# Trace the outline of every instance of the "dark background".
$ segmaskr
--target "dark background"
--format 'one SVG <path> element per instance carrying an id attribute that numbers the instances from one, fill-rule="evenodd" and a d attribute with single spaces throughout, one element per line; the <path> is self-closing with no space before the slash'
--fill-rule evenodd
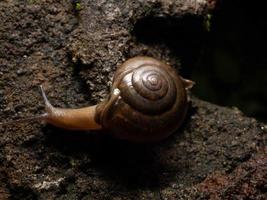
<path id="1" fill-rule="evenodd" d="M 237 107 L 247 115 L 258 119 L 265 122 L 267 121 L 267 54 L 267 15 L 266 8 L 263 1 L 243 1 L 239 0 L 231 1 L 223 1 L 218 3 L 218 9 L 212 14 L 210 30 L 204 43 L 204 48 L 200 59 L 192 71 L 192 79 L 198 83 L 194 89 L 194 94 L 203 99 L 224 106 L 233 106 Z"/>
<path id="2" fill-rule="evenodd" d="M 134 33 L 138 41 L 152 46 L 157 44 L 162 50 L 166 44 L 166 47 L 171 50 L 172 57 L 180 58 L 181 67 L 180 72 L 182 76 L 192 79 L 197 83 L 193 89 L 193 94 L 201 99 L 223 106 L 236 107 L 249 116 L 265 122 L 267 121 L 267 91 L 266 87 L 267 83 L 267 54 L 266 50 L 267 46 L 267 16 L 263 1 L 258 1 L 224 0 L 222 1 L 217 1 L 216 9 L 211 13 L 204 16 L 195 16 L 189 15 L 182 18 L 172 17 L 148 17 L 141 20 L 135 26 Z"/>

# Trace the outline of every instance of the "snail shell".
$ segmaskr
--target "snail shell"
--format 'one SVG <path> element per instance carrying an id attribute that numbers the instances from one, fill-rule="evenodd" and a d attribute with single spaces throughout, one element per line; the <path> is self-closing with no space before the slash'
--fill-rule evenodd
<path id="1" fill-rule="evenodd" d="M 167 137 L 176 130 L 181 124 L 186 114 L 188 106 L 186 90 L 182 78 L 177 74 L 175 70 L 168 65 L 153 58 L 140 56 L 129 59 L 119 67 L 114 76 L 111 93 L 107 100 L 101 103 L 97 106 L 95 119 L 97 123 L 101 124 L 103 128 L 110 130 L 113 135 L 118 138 L 138 142 L 158 141 Z"/>

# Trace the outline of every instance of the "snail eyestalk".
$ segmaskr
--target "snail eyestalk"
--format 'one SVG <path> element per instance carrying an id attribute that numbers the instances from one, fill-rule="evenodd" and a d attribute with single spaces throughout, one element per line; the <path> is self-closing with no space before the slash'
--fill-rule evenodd
<path id="1" fill-rule="evenodd" d="M 47 97 L 42 86 L 40 84 L 40 89 L 45 103 L 45 107 L 46 113 L 40 115 L 22 119 L 15 120 L 13 121 L 0 123 L 0 127 L 2 125 L 9 125 L 19 123 L 24 123 L 34 121 L 36 120 L 43 121 L 58 127 L 71 130 L 95 130 L 102 129 L 101 125 L 100 125 L 95 121 L 96 105 L 83 108 L 75 109 L 70 109 L 56 108 L 52 106 Z"/>
<path id="2" fill-rule="evenodd" d="M 44 119 L 44 121 L 55 126 L 66 129 L 73 130 L 97 130 L 103 128 L 95 121 L 96 105 L 83 108 L 75 109 L 69 109 L 57 108 L 53 107 L 51 103 L 49 101 L 44 91 L 42 86 L 40 86 L 41 91 L 45 104 L 46 116 Z"/>

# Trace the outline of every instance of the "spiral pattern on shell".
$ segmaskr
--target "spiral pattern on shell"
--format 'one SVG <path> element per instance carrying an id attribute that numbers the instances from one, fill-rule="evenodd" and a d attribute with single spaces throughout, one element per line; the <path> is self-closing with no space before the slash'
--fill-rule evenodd
<path id="1" fill-rule="evenodd" d="M 103 125 L 103 127 L 111 130 L 114 135 L 119 138 L 138 142 L 149 141 L 156 141 L 166 137 L 179 127 L 184 118 L 187 108 L 187 98 L 185 89 L 181 78 L 177 75 L 176 71 L 169 66 L 155 59 L 148 57 L 136 57 L 126 61 L 126 62 L 119 67 L 114 76 L 112 89 L 112 93 L 107 101 L 99 105 L 97 109 L 98 113 L 96 120 Z"/>
<path id="2" fill-rule="evenodd" d="M 120 89 L 123 100 L 127 103 L 134 109 L 146 114 L 159 114 L 165 111 L 170 108 L 173 104 L 175 100 L 176 96 L 175 84 L 172 79 L 167 79 L 169 76 L 166 71 L 163 70 L 156 65 L 148 64 L 143 64 L 134 70 L 123 76 L 121 81 L 117 88 Z"/>

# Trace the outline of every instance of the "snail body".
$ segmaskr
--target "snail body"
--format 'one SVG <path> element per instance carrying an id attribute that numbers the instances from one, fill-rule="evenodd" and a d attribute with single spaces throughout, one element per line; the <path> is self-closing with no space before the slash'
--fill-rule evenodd
<path id="1" fill-rule="evenodd" d="M 62 128 L 76 130 L 95 130 L 104 129 L 111 133 L 114 137 L 134 142 L 150 142 L 162 140 L 167 137 L 179 128 L 185 117 L 188 107 L 188 103 L 187 90 L 191 88 L 194 84 L 192 81 L 184 79 L 176 73 L 176 71 L 168 65 L 151 57 L 138 56 L 130 59 L 123 63 L 117 70 L 114 75 L 111 92 L 108 98 L 102 102 L 96 105 L 78 109 L 65 109 L 53 107 L 49 102 L 42 87 L 41 88 L 42 93 L 45 103 L 46 113 L 30 119 L 39 119 Z"/>

